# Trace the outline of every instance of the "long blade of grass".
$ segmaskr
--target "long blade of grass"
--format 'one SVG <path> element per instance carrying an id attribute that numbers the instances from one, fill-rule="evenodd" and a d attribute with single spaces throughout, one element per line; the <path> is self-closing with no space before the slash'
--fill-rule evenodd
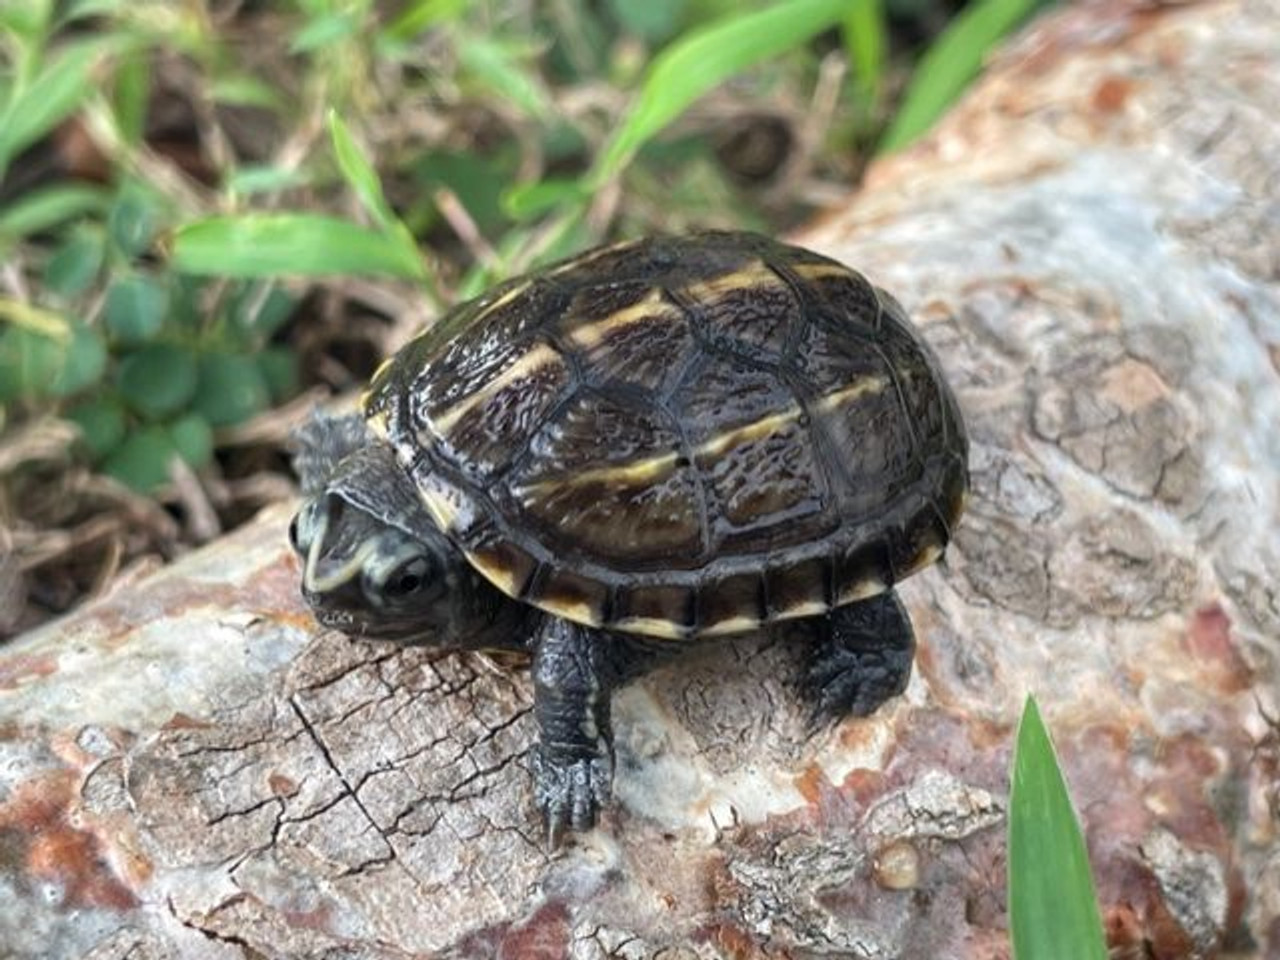
<path id="1" fill-rule="evenodd" d="M 675 119 L 699 97 L 728 78 L 750 66 L 783 53 L 840 22 L 849 10 L 849 0 L 791 0 L 757 11 L 732 14 L 686 34 L 666 47 L 654 60 L 645 77 L 639 97 L 585 179 L 589 190 L 598 187 L 618 174 L 642 146 Z"/>
<path id="2" fill-rule="evenodd" d="M 852 71 L 858 87 L 868 98 L 874 100 L 879 94 L 882 85 L 887 41 L 887 22 L 882 0 L 854 0 L 844 18 L 842 26 L 842 36 L 844 45 L 852 66 Z"/>
<path id="3" fill-rule="evenodd" d="M 995 44 L 1028 16 L 1038 6 L 1038 0 L 977 0 L 963 9 L 933 43 L 924 55 L 910 81 L 904 99 L 878 149 L 883 152 L 900 149 L 927 131 L 979 71 L 986 57 Z"/>
<path id="4" fill-rule="evenodd" d="M 0 176 L 14 156 L 46 134 L 81 105 L 92 91 L 91 75 L 99 60 L 111 50 L 120 47 L 116 37 L 109 36 L 105 38 L 92 38 L 66 44 L 32 80 L 30 84 L 16 91 L 0 116 Z"/>
<path id="5" fill-rule="evenodd" d="M 1107 954 L 1086 848 L 1055 753 L 1033 697 L 1028 697 L 1018 731 L 1013 766 L 1008 828 L 1008 898 L 1014 957 L 1018 960 L 1106 960 Z"/>
<path id="6" fill-rule="evenodd" d="M 109 208 L 111 193 L 102 187 L 64 183 L 30 191 L 0 210 L 0 245 L 43 231 L 64 222 L 88 213 L 103 213 Z"/>
<path id="7" fill-rule="evenodd" d="M 177 270 L 195 274 L 212 274 L 248 278 L 294 275 L 376 274 L 416 280 L 428 279 L 423 261 L 390 236 L 337 218 L 313 214 L 252 214 L 214 217 L 192 223 L 178 230 L 173 240 L 172 263 Z"/>
<path id="8" fill-rule="evenodd" d="M 343 176 L 356 193 L 361 204 L 379 226 L 387 230 L 396 224 L 397 220 L 385 198 L 379 178 L 373 166 L 356 143 L 348 127 L 336 110 L 330 109 L 327 118 L 331 139 L 338 164 Z"/>

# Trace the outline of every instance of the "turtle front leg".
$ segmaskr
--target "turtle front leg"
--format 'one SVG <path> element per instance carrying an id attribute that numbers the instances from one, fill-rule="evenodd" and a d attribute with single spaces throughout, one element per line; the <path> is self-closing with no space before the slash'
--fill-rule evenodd
<path id="1" fill-rule="evenodd" d="M 617 676 L 606 659 L 612 641 L 601 631 L 547 615 L 533 640 L 534 709 L 541 738 L 534 756 L 535 799 L 543 815 L 552 844 L 566 826 L 581 832 L 594 826 L 598 811 L 610 798 L 613 767 L 613 748 L 609 701 Z"/>
<path id="2" fill-rule="evenodd" d="M 907 614 L 895 592 L 891 590 L 871 598 L 839 608 L 815 622 L 817 634 L 802 677 L 802 693 L 812 709 L 811 728 L 815 729 L 835 723 L 849 715 L 868 716 L 887 700 L 903 692 L 910 677 L 915 647 L 914 632 Z"/>

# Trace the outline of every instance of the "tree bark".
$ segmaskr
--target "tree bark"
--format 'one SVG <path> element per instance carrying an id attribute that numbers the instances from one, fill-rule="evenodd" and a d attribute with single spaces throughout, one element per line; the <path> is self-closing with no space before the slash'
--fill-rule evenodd
<path id="1" fill-rule="evenodd" d="M 815 957 L 1008 957 L 1003 830 L 1012 735 L 1025 695 L 1034 691 L 1049 722 L 1084 825 L 1114 957 L 1280 957 L 1280 221 L 1280 8 L 1272 1 L 1161 5 L 1132 2 L 1085 3 L 1042 20 L 1006 51 L 933 137 L 875 166 L 863 193 L 796 239 L 858 267 L 903 300 L 935 346 L 962 402 L 973 440 L 973 498 L 945 562 L 902 587 L 919 635 L 917 671 L 905 695 L 868 718 L 806 740 L 794 649 L 782 640 L 705 646 L 626 689 L 616 698 L 617 798 L 600 829 L 549 855 L 531 801 L 528 754 L 534 734 L 528 673 L 471 657 L 353 642 L 317 630 L 301 603 L 282 508 L 153 576 L 0 650 L 0 955 L 19 957 Z"/>

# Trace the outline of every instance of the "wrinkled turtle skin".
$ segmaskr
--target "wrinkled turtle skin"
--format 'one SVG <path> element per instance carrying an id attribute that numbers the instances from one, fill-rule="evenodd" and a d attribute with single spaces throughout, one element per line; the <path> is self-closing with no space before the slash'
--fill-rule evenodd
<path id="1" fill-rule="evenodd" d="M 402 349 L 375 374 L 358 417 L 317 419 L 301 432 L 297 464 L 305 499 L 290 532 L 303 564 L 303 592 L 321 622 L 356 635 L 464 649 L 517 649 L 531 654 L 540 745 L 535 754 L 537 801 L 552 832 L 590 828 L 609 795 L 612 771 L 609 695 L 662 654 L 687 643 L 761 630 L 780 620 L 798 620 L 809 637 L 802 691 L 817 725 L 871 712 L 906 686 L 914 649 L 913 629 L 892 587 L 940 557 L 960 516 L 968 484 L 967 441 L 960 411 L 932 353 L 893 298 L 836 261 L 753 234 L 719 232 L 647 239 L 598 249 L 514 280 L 456 308 Z"/>

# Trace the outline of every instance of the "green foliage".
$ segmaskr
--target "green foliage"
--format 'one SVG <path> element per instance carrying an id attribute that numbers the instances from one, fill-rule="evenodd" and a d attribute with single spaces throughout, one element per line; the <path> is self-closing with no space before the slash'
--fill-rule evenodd
<path id="1" fill-rule="evenodd" d="M 900 149 L 927 131 L 951 103 L 957 98 L 980 69 L 984 60 L 998 42 L 1040 5 L 1039 0 L 974 0 L 955 19 L 924 55 L 908 87 L 905 99 L 880 144 L 880 149 L 886 151 Z"/>
<path id="2" fill-rule="evenodd" d="M 1018 731 L 1012 770 L 1008 825 L 1008 901 L 1015 960 L 1106 960 L 1107 954 L 1086 848 L 1055 753 L 1033 697 L 1028 697 Z"/>
<path id="3" fill-rule="evenodd" d="M 24 280 L 7 299 L 0 293 L 0 424 L 26 412 L 58 411 L 81 428 L 86 458 L 140 490 L 162 485 L 174 455 L 196 466 L 209 462 L 218 432 L 292 396 L 303 374 L 290 340 L 303 281 L 369 275 L 410 285 L 438 302 L 478 293 L 496 279 L 613 235 L 706 224 L 769 227 L 776 214 L 726 172 L 716 150 L 724 126 L 756 104 L 787 103 L 802 113 L 824 58 L 844 52 L 850 73 L 815 164 L 839 179 L 881 134 L 888 97 L 906 68 L 889 27 L 915 0 L 577 0 L 518 6 L 461 0 L 297 0 L 269 7 L 271 30 L 221 30 L 205 0 L 176 5 L 162 0 L 25 0 L 0 6 L 0 184 L 32 154 L 89 138 L 108 171 L 104 184 L 66 177 L 0 193 L 0 252 Z M 891 149 L 919 134 L 979 66 L 993 42 L 1028 12 L 1035 0 L 976 0 L 924 56 L 905 104 L 879 145 Z M 156 104 L 175 105 L 164 65 L 178 62 L 199 142 L 169 156 L 155 138 Z M 257 125 L 239 140 L 222 115 L 231 107 Z M 234 16 L 263 17 L 261 5 L 247 5 Z M 240 151 L 248 141 L 272 147 Z"/>

